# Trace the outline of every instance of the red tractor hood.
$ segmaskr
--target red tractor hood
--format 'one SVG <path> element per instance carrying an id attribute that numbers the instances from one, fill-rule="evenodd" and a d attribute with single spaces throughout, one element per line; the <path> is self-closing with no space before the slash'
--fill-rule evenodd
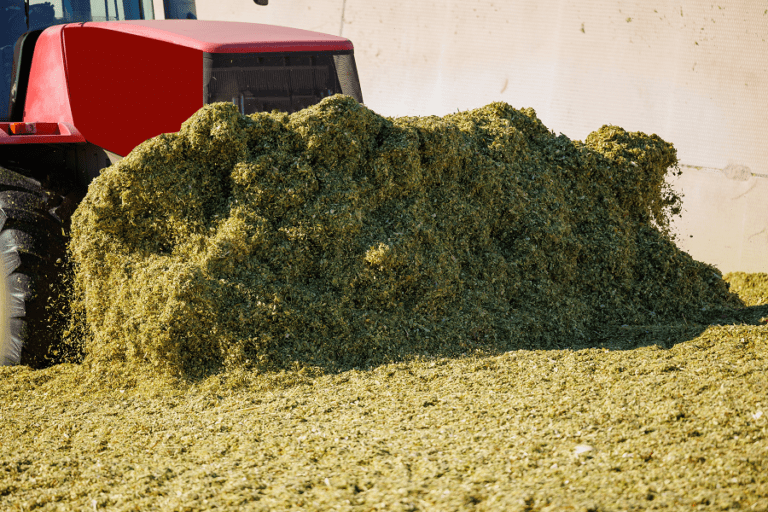
<path id="1" fill-rule="evenodd" d="M 236 22 L 185 20 L 134 20 L 130 21 L 82 23 L 82 26 L 102 29 L 131 34 L 211 53 L 236 53 L 353 50 L 352 43 L 346 38 L 298 29 L 270 25 Z"/>
<path id="2" fill-rule="evenodd" d="M 0 144 L 90 142 L 120 156 L 125 156 L 140 143 L 162 133 L 178 132 L 183 122 L 203 106 L 203 62 L 205 54 L 352 51 L 352 43 L 345 38 L 297 29 L 248 23 L 189 20 L 142 20 L 80 23 L 54 26 L 45 30 L 37 40 L 30 70 L 23 121 L 27 123 L 57 123 L 57 133 L 31 135 L 36 128 L 31 126 L 24 135 L 14 135 L 8 126 L 0 126 Z"/>

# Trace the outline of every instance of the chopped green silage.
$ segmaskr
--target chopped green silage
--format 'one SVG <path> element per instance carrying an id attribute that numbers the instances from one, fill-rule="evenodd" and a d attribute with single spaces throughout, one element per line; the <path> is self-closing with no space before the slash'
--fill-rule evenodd
<path id="1" fill-rule="evenodd" d="M 764 273 L 757 273 L 749 274 L 741 272 L 732 272 L 725 276 L 730 286 L 731 290 L 738 294 L 744 303 L 751 306 L 758 306 L 768 304 L 768 274 Z"/>
<path id="2" fill-rule="evenodd" d="M 74 221 L 78 331 L 86 338 L 86 361 L 34 371 L 24 367 L 0 367 L 0 510 L 186 511 L 231 510 L 359 511 L 768 510 L 768 280 L 766 274 L 721 274 L 676 249 L 666 233 L 667 219 L 679 203 L 663 186 L 664 172 L 675 163 L 673 147 L 656 138 L 604 126 L 583 144 L 550 134 L 532 114 L 500 104 L 443 118 L 384 119 L 342 97 L 294 115 L 268 114 L 244 118 L 224 104 L 203 109 L 178 133 L 151 139 L 96 181 Z"/>
<path id="3" fill-rule="evenodd" d="M 496 354 L 515 349 L 549 349 L 589 345 L 607 326 L 652 325 L 683 317 L 693 321 L 708 309 L 734 306 L 720 273 L 676 248 L 668 233 L 669 217 L 679 211 L 680 200 L 665 184 L 666 173 L 677 164 L 674 147 L 659 138 L 606 125 L 581 143 L 549 132 L 531 109 L 517 110 L 503 103 L 442 117 L 385 119 L 345 96 L 335 96 L 293 115 L 275 113 L 241 116 L 231 104 L 207 105 L 185 123 L 178 134 L 166 134 L 147 141 L 95 180 L 73 219 L 72 251 L 79 294 L 80 332 L 84 333 L 88 363 L 107 372 L 117 361 L 137 370 L 195 379 L 220 372 L 288 368 L 295 364 L 332 371 L 369 367 L 425 355 L 451 357 L 472 353 Z"/>
<path id="4" fill-rule="evenodd" d="M 625 332 L 613 335 L 628 350 L 518 350 L 496 356 L 422 359 L 321 376 L 304 369 L 273 373 L 218 374 L 186 387 L 154 381 L 120 389 L 83 366 L 61 365 L 37 372 L 23 367 L 0 367 L 0 510 L 208 511 L 212 510 L 393 511 L 730 510 L 768 512 L 768 325 L 733 324 L 718 326 L 695 325 L 694 333 L 675 324 L 654 324 L 644 347 L 633 346 Z M 743 307 L 748 315 L 768 317 L 768 305 Z M 671 349 L 659 348 L 671 338 Z"/>

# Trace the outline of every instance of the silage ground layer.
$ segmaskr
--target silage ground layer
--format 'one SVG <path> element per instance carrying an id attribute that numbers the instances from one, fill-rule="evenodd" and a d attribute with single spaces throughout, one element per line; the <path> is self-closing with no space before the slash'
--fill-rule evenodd
<path id="1" fill-rule="evenodd" d="M 85 365 L 60 365 L 40 372 L 21 367 L 0 367 L 0 510 L 149 510 L 189 511 L 224 510 L 506 510 L 513 511 L 600 510 L 768 510 L 768 290 L 768 275 L 731 274 L 726 277 L 747 305 L 743 312 L 754 324 L 700 325 L 697 337 L 681 337 L 677 319 L 666 326 L 655 324 L 656 345 L 628 350 L 520 350 L 497 356 L 425 359 L 313 377 L 302 370 L 276 374 L 247 372 L 248 383 L 218 374 L 184 389 L 172 383 L 123 388 L 107 385 Z M 669 349 L 659 349 L 672 337 L 676 340 Z"/>
<path id="2" fill-rule="evenodd" d="M 72 253 L 76 268 L 90 362 L 107 367 L 117 360 L 183 377 L 200 377 L 224 368 L 287 367 L 295 363 L 335 370 L 371 366 L 419 355 L 454 356 L 479 351 L 494 353 L 520 348 L 552 348 L 589 343 L 592 331 L 610 325 L 647 325 L 682 316 L 693 320 L 705 310 L 734 304 L 718 271 L 677 249 L 668 234 L 669 216 L 679 211 L 679 200 L 665 185 L 665 174 L 677 164 L 674 147 L 657 137 L 605 126 L 581 143 L 549 132 L 531 109 L 517 110 L 503 103 L 441 117 L 385 119 L 347 97 L 335 96 L 293 115 L 275 113 L 241 116 L 231 104 L 207 105 L 185 123 L 178 134 L 166 134 L 147 141 L 95 180 L 73 219 Z"/>

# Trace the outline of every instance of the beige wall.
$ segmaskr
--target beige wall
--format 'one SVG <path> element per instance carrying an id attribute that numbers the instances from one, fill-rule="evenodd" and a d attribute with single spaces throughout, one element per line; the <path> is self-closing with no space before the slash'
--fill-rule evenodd
<path id="1" fill-rule="evenodd" d="M 197 0 L 198 18 L 246 21 L 285 25 L 347 36 L 353 41 L 366 104 L 383 115 L 439 115 L 481 106 L 492 101 L 505 101 L 516 107 L 533 107 L 548 127 L 578 140 L 604 124 L 619 124 L 627 129 L 659 134 L 677 146 L 685 175 L 674 183 L 686 196 L 686 216 L 678 225 L 681 246 L 697 258 L 717 265 L 722 270 L 768 271 L 768 147 L 768 0 L 704 2 L 700 1 L 534 0 L 442 0 L 271 0 L 268 7 L 257 6 L 250 0 Z M 747 181 L 730 180 L 719 168 L 746 168 L 752 173 Z"/>
<path id="2" fill-rule="evenodd" d="M 686 211 L 676 225 L 679 236 L 678 245 L 684 248 L 697 259 L 713 263 L 724 271 L 768 272 L 768 175 L 758 176 L 744 172 L 741 166 L 729 166 L 725 170 L 684 167 L 682 176 L 673 182 L 676 189 L 683 191 Z"/>

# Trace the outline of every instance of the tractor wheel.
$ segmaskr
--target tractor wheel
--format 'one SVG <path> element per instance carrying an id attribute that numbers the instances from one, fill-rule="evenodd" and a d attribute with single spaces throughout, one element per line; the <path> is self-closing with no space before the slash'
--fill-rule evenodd
<path id="1" fill-rule="evenodd" d="M 0 166 L 0 365 L 28 365 L 35 368 L 45 367 L 56 361 L 55 352 L 60 349 L 62 328 L 61 305 L 55 302 L 61 289 L 66 249 L 66 236 L 63 222 L 56 213 L 63 201 L 61 196 L 46 190 L 39 182 Z"/>

